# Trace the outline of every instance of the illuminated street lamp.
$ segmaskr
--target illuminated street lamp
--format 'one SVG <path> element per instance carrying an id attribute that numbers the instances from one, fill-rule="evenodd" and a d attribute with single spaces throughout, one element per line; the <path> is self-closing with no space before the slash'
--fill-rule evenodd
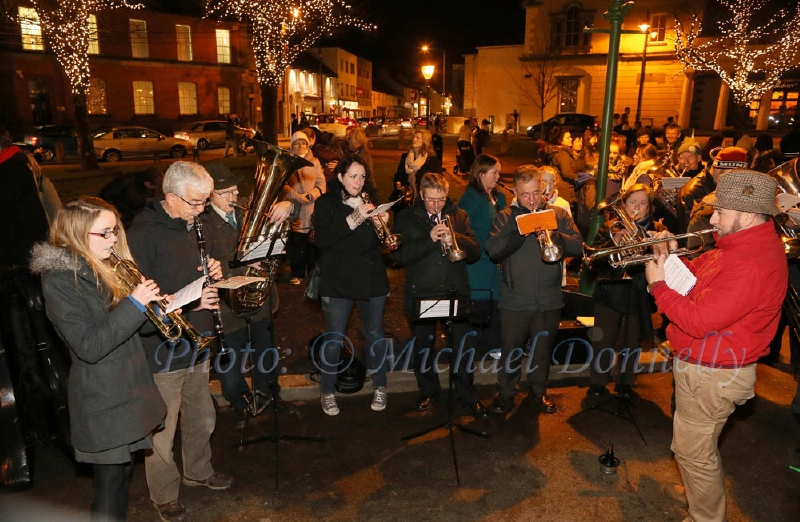
<path id="1" fill-rule="evenodd" d="M 435 69 L 435 65 L 424 65 L 421 67 L 422 75 L 426 81 L 427 87 L 427 92 L 426 117 L 430 118 L 430 87 L 429 80 L 433 77 Z"/>
<path id="2" fill-rule="evenodd" d="M 642 55 L 641 70 L 636 113 L 635 117 L 635 121 L 641 123 L 641 114 L 643 95 L 643 91 L 646 68 L 647 52 L 648 44 L 652 33 L 648 33 L 650 26 L 648 23 L 644 22 L 638 26 L 644 35 L 644 45 Z"/>
<path id="3" fill-rule="evenodd" d="M 444 48 L 440 48 L 443 54 L 442 63 L 442 97 L 445 97 L 446 93 L 446 51 Z M 421 49 L 425 53 L 438 48 L 433 48 L 427 45 L 423 45 Z"/>

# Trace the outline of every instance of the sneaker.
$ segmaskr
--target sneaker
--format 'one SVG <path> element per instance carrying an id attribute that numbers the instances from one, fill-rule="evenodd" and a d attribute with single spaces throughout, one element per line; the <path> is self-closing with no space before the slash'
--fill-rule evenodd
<path id="1" fill-rule="evenodd" d="M 337 404 L 336 398 L 334 394 L 321 394 L 321 400 L 322 408 L 324 413 L 330 416 L 335 416 L 339 414 L 339 408 Z"/>
<path id="2" fill-rule="evenodd" d="M 161 522 L 180 522 L 185 519 L 186 511 L 184 505 L 177 499 L 164 504 L 153 504 L 159 514 Z"/>
<path id="3" fill-rule="evenodd" d="M 386 388 L 381 386 L 375 390 L 373 396 L 373 400 L 371 404 L 371 409 L 374 411 L 382 411 L 387 407 L 388 394 Z"/>
<path id="4" fill-rule="evenodd" d="M 289 281 L 290 284 L 293 285 L 298 285 L 301 283 L 301 279 L 297 277 L 292 277 Z"/>
<path id="5" fill-rule="evenodd" d="M 507 413 L 513 409 L 514 405 L 514 397 L 503 397 L 498 395 L 495 399 L 491 406 L 492 412 L 499 414 L 503 414 Z"/>
<path id="6" fill-rule="evenodd" d="M 230 488 L 233 482 L 233 478 L 218 472 L 215 472 L 204 480 L 196 480 L 185 477 L 183 479 L 183 484 L 190 486 L 204 486 L 210 489 L 218 491 L 226 490 Z"/>

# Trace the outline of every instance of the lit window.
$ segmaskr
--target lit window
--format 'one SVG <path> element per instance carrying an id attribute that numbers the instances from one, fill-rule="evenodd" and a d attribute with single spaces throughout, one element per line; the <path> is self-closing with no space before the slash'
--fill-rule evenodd
<path id="1" fill-rule="evenodd" d="M 88 114 L 107 114 L 106 89 L 104 80 L 96 78 L 90 78 L 89 85 L 87 92 L 87 108 Z"/>
<path id="2" fill-rule="evenodd" d="M 35 9 L 26 7 L 18 7 L 18 15 L 20 22 L 23 49 L 28 50 L 44 50 L 44 44 L 43 40 L 40 20 L 38 14 Z"/>
<path id="3" fill-rule="evenodd" d="M 130 27 L 132 57 L 137 58 L 149 58 L 149 49 L 147 31 L 146 21 L 130 19 L 129 21 Z"/>
<path id="4" fill-rule="evenodd" d="M 650 42 L 664 42 L 666 37 L 667 15 L 665 14 L 657 14 L 652 16 L 650 28 Z"/>
<path id="5" fill-rule="evenodd" d="M 133 84 L 134 106 L 134 113 L 138 115 L 155 114 L 154 103 L 153 82 L 149 81 L 134 81 Z"/>
<path id="6" fill-rule="evenodd" d="M 218 95 L 219 111 L 220 115 L 227 114 L 231 113 L 230 96 L 230 89 L 226 87 L 218 87 Z"/>
<path id="7" fill-rule="evenodd" d="M 564 113 L 571 113 L 577 111 L 577 100 L 579 84 L 579 80 L 572 78 L 559 79 L 559 112 Z"/>
<path id="8" fill-rule="evenodd" d="M 182 115 L 193 115 L 198 113 L 197 92 L 197 86 L 195 83 L 187 82 L 178 82 L 179 100 L 179 113 Z"/>
<path id="9" fill-rule="evenodd" d="M 100 54 L 97 19 L 95 14 L 89 14 L 89 29 L 88 42 L 89 46 L 88 49 L 88 54 Z"/>
<path id="10" fill-rule="evenodd" d="M 193 56 L 191 26 L 176 24 L 177 48 L 177 56 L 179 61 L 193 61 Z"/>
<path id="11" fill-rule="evenodd" d="M 216 32 L 217 58 L 218 63 L 223 63 L 227 64 L 231 63 L 230 35 L 230 31 L 225 29 L 217 29 Z"/>

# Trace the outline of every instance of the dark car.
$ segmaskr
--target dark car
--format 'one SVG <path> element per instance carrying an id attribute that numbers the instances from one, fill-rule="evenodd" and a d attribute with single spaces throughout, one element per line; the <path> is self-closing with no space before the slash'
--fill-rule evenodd
<path id="1" fill-rule="evenodd" d="M 28 149 L 38 161 L 45 162 L 54 160 L 56 156 L 57 144 L 62 143 L 65 157 L 79 157 L 77 135 L 74 127 L 55 125 L 36 126 L 31 133 L 25 135 L 24 141 Z"/>
<path id="2" fill-rule="evenodd" d="M 572 135 L 582 134 L 588 129 L 599 130 L 599 125 L 596 120 L 595 116 L 577 113 L 561 113 L 549 119 L 544 122 L 527 128 L 527 135 L 534 139 L 548 139 L 550 130 L 555 126 L 566 127 Z"/>

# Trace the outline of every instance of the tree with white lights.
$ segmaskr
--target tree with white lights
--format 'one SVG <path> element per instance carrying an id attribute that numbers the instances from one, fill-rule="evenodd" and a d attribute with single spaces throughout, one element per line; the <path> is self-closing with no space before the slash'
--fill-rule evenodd
<path id="1" fill-rule="evenodd" d="M 98 169 L 97 158 L 93 147 L 89 130 L 87 106 L 87 95 L 90 77 L 89 50 L 90 31 L 89 16 L 100 11 L 124 7 L 140 9 L 141 5 L 130 3 L 126 0 L 3 0 L 4 13 L 16 23 L 38 23 L 48 45 L 56 55 L 70 83 L 73 99 L 75 121 L 82 168 L 89 170 Z M 31 8 L 36 14 L 39 20 L 24 20 L 20 18 L 19 7 Z"/>
<path id="2" fill-rule="evenodd" d="M 297 56 L 315 44 L 319 39 L 333 34 L 334 28 L 349 26 L 369 31 L 376 27 L 352 15 L 350 6 L 341 0 L 305 0 L 301 2 L 294 0 L 206 0 L 205 9 L 207 17 L 232 18 L 251 24 L 251 41 L 261 93 L 261 98 L 264 141 L 277 143 L 277 116 L 278 87 Z"/>
<path id="3" fill-rule="evenodd" d="M 688 29 L 677 18 L 675 29 L 676 34 L 675 49 L 677 57 L 687 69 L 716 72 L 732 92 L 736 103 L 743 111 L 748 104 L 761 99 L 764 94 L 778 85 L 783 74 L 789 70 L 797 67 L 800 47 L 800 2 L 792 10 L 778 9 L 764 23 L 755 21 L 753 16 L 767 6 L 775 5 L 769 0 L 715 0 L 730 12 L 730 16 L 721 18 L 718 22 L 720 35 L 701 39 L 702 25 L 698 15 L 694 16 Z"/>

